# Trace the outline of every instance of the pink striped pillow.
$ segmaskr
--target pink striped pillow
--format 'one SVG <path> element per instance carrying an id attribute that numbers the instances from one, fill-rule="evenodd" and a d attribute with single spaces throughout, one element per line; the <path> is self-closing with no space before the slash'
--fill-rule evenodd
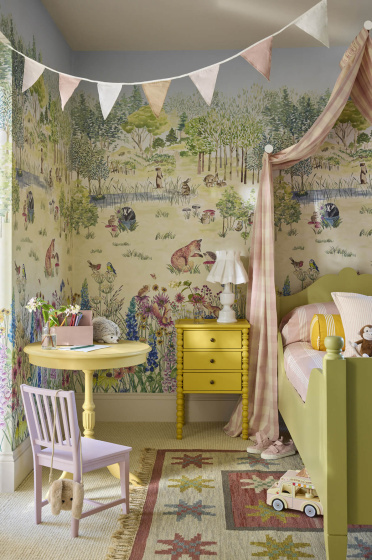
<path id="1" fill-rule="evenodd" d="M 346 357 L 351 357 L 360 355 L 350 343 L 361 340 L 360 331 L 365 325 L 372 325 L 372 296 L 368 296 L 354 293 L 338 292 L 333 292 L 331 294 L 337 306 L 344 327 L 346 348 L 344 355 Z"/>
<path id="2" fill-rule="evenodd" d="M 310 327 L 312 319 L 315 314 L 339 314 L 336 304 L 333 302 L 324 302 L 322 303 L 317 303 L 304 305 L 296 308 L 287 314 L 282 320 L 280 324 L 279 329 L 281 332 L 284 346 L 294 342 L 306 342 L 311 343 L 310 332 Z"/>

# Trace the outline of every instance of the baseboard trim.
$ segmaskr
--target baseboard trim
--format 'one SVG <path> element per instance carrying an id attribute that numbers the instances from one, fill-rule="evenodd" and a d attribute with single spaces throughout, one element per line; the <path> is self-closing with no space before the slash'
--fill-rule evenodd
<path id="1" fill-rule="evenodd" d="M 176 394 L 126 393 L 94 393 L 94 398 L 96 417 L 96 421 L 117 422 L 176 422 Z M 185 394 L 185 420 L 191 422 L 224 421 L 228 420 L 239 398 L 239 394 Z M 84 400 L 84 393 L 76 393 L 76 402 L 80 410 Z"/>
<path id="2" fill-rule="evenodd" d="M 32 450 L 29 436 L 13 451 L 0 453 L 0 492 L 14 492 L 19 485 L 33 469 L 33 461 Z"/>

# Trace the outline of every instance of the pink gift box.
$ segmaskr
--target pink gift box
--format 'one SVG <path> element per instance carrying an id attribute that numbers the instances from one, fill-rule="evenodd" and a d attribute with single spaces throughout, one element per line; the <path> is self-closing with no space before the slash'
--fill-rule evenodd
<path id="1" fill-rule="evenodd" d="M 56 342 L 57 346 L 93 345 L 93 335 L 92 314 L 91 310 L 80 311 L 83 315 L 78 326 L 66 326 L 54 327 L 56 335 Z"/>

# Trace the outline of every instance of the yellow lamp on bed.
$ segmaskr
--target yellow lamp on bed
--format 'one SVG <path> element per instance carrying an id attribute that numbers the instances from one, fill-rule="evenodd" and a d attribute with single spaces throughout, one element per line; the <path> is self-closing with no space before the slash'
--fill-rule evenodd
<path id="1" fill-rule="evenodd" d="M 231 308 L 234 302 L 235 296 L 231 289 L 231 284 L 242 284 L 247 282 L 248 276 L 240 259 L 240 252 L 232 250 L 216 251 L 217 257 L 216 261 L 207 277 L 207 281 L 213 283 L 219 283 L 224 285 L 223 291 L 220 295 L 220 300 L 223 307 L 220 311 L 217 322 L 222 323 L 233 323 L 237 321 L 235 311 Z"/>

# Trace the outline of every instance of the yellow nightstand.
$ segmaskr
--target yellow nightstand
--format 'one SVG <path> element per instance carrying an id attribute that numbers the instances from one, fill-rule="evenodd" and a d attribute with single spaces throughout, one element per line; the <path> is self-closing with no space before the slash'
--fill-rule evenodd
<path id="1" fill-rule="evenodd" d="M 182 439 L 184 419 L 184 393 L 236 393 L 242 395 L 242 439 L 248 439 L 248 338 L 250 323 L 244 319 L 239 320 L 235 323 L 219 323 L 213 319 L 208 319 L 203 323 L 195 323 L 192 319 L 176 320 L 177 338 L 177 439 Z"/>

